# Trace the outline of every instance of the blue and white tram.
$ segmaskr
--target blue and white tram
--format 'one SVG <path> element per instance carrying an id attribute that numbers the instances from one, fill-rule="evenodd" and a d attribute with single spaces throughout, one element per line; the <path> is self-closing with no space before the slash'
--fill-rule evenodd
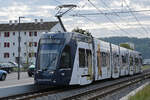
<path id="1" fill-rule="evenodd" d="M 140 61 L 141 63 L 141 57 L 139 53 L 135 51 L 126 49 L 113 44 L 96 39 L 92 37 L 72 32 L 67 32 L 61 33 L 57 32 L 59 33 L 46 33 L 41 36 L 38 47 L 38 53 L 36 61 L 36 70 L 34 78 L 36 84 L 57 85 L 84 85 L 92 83 L 94 81 L 101 80 L 109 78 L 117 78 L 121 76 L 130 75 L 132 75 L 140 72 L 141 66 Z"/>

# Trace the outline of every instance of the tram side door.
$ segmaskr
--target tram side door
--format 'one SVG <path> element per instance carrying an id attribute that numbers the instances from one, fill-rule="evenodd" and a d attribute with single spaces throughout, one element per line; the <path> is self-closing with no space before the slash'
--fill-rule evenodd
<path id="1" fill-rule="evenodd" d="M 92 77 L 93 79 L 92 74 L 93 76 L 92 67 L 92 55 L 91 50 L 82 48 L 77 49 L 79 50 L 79 68 L 78 72 L 79 70 L 80 80 L 80 85 L 90 84 L 92 81 Z"/>
<path id="2" fill-rule="evenodd" d="M 119 62 L 119 54 L 115 52 L 114 54 L 113 52 L 113 76 L 111 77 L 115 78 L 119 77 L 119 67 L 120 69 Z"/>
<path id="3" fill-rule="evenodd" d="M 129 71 L 130 75 L 133 75 L 133 69 L 134 63 L 133 65 L 134 61 L 133 63 L 133 58 L 131 54 L 130 56 L 129 60 L 130 58 L 129 63 Z"/>

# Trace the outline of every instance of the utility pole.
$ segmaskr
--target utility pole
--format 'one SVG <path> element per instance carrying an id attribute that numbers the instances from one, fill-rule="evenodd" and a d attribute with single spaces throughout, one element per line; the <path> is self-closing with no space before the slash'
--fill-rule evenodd
<path id="1" fill-rule="evenodd" d="M 21 28 L 20 25 L 21 18 L 26 18 L 24 17 L 19 17 L 18 30 L 18 81 L 20 78 L 20 56 L 21 48 L 20 44 L 21 40 L 20 33 L 21 30 L 19 29 Z"/>

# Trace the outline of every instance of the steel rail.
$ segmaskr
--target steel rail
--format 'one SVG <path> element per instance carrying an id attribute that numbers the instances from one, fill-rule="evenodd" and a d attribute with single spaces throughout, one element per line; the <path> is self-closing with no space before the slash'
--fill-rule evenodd
<path id="1" fill-rule="evenodd" d="M 99 87 L 94 89 L 90 89 L 77 94 L 71 95 L 73 96 L 68 95 L 64 96 L 63 99 L 64 100 L 78 99 L 78 98 L 88 95 L 92 94 L 92 96 L 90 96 L 89 100 L 94 100 L 92 99 L 98 98 L 105 95 L 109 93 L 111 93 L 116 90 L 118 90 L 113 87 L 121 88 L 126 87 L 126 86 L 137 82 L 142 80 L 150 78 L 150 70 L 144 70 L 142 73 L 137 75 L 123 78 L 113 80 L 111 81 L 107 81 L 112 83 L 110 84 L 108 84 L 103 86 L 99 88 Z M 15 95 L 2 98 L 0 98 L 0 100 L 10 100 L 8 99 L 15 100 L 13 99 L 18 100 L 29 100 L 33 99 L 35 100 L 37 98 L 47 96 L 51 94 L 55 94 L 60 93 L 67 91 L 73 90 L 74 91 L 80 88 L 85 88 L 85 86 L 78 86 L 74 87 L 71 86 L 67 87 L 61 87 L 63 88 L 57 87 L 53 87 L 41 90 L 35 92 L 31 92 L 23 94 Z M 103 82 L 96 82 L 93 84 L 92 85 L 103 83 L 107 82 L 105 81 Z M 97 91 L 98 93 L 95 92 Z M 98 95 L 95 95 L 96 94 Z"/>
<path id="2" fill-rule="evenodd" d="M 65 86 L 67 87 L 63 87 L 57 86 L 59 87 L 54 87 L 38 90 L 39 91 L 29 92 L 24 94 L 20 94 L 11 96 L 5 97 L 0 98 L 0 100 L 29 100 L 44 96 L 46 96 L 50 94 L 53 94 L 61 92 L 66 91 L 73 89 L 78 88 L 78 86 L 74 87 L 67 86 L 69 87 Z"/>
<path id="3" fill-rule="evenodd" d="M 105 96 L 114 92 L 118 90 L 126 87 L 141 81 L 146 79 L 150 78 L 150 72 L 145 72 L 147 73 L 137 75 L 133 77 L 129 77 L 129 79 L 118 82 L 111 85 L 95 89 L 86 91 L 77 95 L 76 95 L 69 97 L 64 98 L 63 100 L 77 100 L 75 99 L 80 100 L 84 99 L 89 100 L 97 100 L 97 99 Z"/>
<path id="4" fill-rule="evenodd" d="M 105 96 L 110 94 L 115 93 L 115 92 L 127 87 L 142 81 L 142 80 L 147 79 L 142 77 L 139 78 L 132 82 L 126 82 L 122 84 L 115 85 L 106 89 L 106 87 L 101 94 L 100 90 L 99 93 L 98 92 L 96 96 L 92 96 L 87 99 L 90 100 L 95 100 L 99 98 L 101 98 Z M 150 74 L 149 77 L 146 77 L 149 78 L 150 78 Z"/>
<path id="5" fill-rule="evenodd" d="M 34 95 L 35 94 L 40 93 L 46 91 L 50 91 L 51 89 L 51 91 L 55 89 L 55 87 L 48 87 L 50 88 L 45 88 L 37 90 L 30 92 L 30 91 L 26 93 L 16 94 L 17 95 L 12 95 L 5 97 L 0 97 L 0 100 L 7 100 L 11 99 L 11 100 L 19 98 L 19 97 L 23 97 L 28 96 L 32 94 Z M 37 86 L 37 88 L 38 88 L 38 87 Z M 22 98 L 20 98 L 20 99 L 21 99 Z"/>
<path id="6" fill-rule="evenodd" d="M 62 88 L 58 89 L 57 87 L 57 89 L 46 91 L 48 92 L 41 92 L 28 95 L 21 97 L 15 98 L 15 100 L 29 100 L 34 99 L 39 97 L 46 96 L 50 94 L 54 94 L 60 92 L 67 90 L 68 89 Z M 11 98 L 11 100 L 12 100 L 12 99 Z"/>

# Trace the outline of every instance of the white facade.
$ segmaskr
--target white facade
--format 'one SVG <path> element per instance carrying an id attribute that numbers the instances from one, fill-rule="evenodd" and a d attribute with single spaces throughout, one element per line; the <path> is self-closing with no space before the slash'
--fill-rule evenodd
<path id="1" fill-rule="evenodd" d="M 27 58 L 29 61 L 29 62 L 33 62 L 34 64 L 35 60 L 35 56 L 37 52 L 37 48 L 39 39 L 42 33 L 45 32 L 54 32 L 63 31 L 59 23 L 58 23 L 51 28 L 52 29 L 46 30 L 25 30 L 20 32 L 21 40 L 21 55 L 20 55 L 22 63 L 23 62 L 27 62 Z M 18 30 L 14 31 L 0 31 L 0 63 L 7 62 L 16 62 L 18 55 Z M 9 36 L 7 38 L 5 35 L 6 32 L 9 32 Z"/>

